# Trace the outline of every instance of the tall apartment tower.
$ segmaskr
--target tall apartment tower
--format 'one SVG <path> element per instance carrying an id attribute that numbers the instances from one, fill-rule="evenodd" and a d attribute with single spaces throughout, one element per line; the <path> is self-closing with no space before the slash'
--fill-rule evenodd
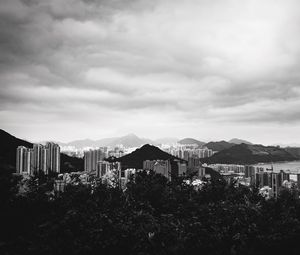
<path id="1" fill-rule="evenodd" d="M 42 152 L 43 146 L 40 144 L 34 144 L 33 147 L 33 169 L 34 173 L 37 173 L 42 170 Z"/>
<path id="2" fill-rule="evenodd" d="M 20 174 L 21 174 L 27 170 L 26 167 L 26 154 L 27 148 L 23 146 L 19 146 L 17 147 L 16 162 L 16 172 Z"/>
<path id="3" fill-rule="evenodd" d="M 27 168 L 28 174 L 33 175 L 34 173 L 34 156 L 33 149 L 28 149 L 26 154 L 28 155 L 26 155 L 27 159 Z"/>
<path id="4" fill-rule="evenodd" d="M 110 171 L 114 171 L 117 175 L 119 179 L 125 176 L 122 176 L 121 167 L 121 163 L 119 162 L 112 162 L 102 161 L 98 161 L 97 163 L 96 176 L 99 178 L 103 177 L 106 174 Z M 124 174 L 124 171 L 123 172 Z"/>
<path id="5" fill-rule="evenodd" d="M 93 150 L 85 151 L 84 154 L 84 170 L 88 172 L 95 171 L 97 170 L 97 163 L 105 158 L 105 153 L 100 149 L 96 149 L 98 150 Z"/>
<path id="6" fill-rule="evenodd" d="M 18 148 L 17 146 L 16 163 L 16 172 L 22 174 L 28 174 L 32 175 L 33 173 L 34 166 L 33 161 L 33 150 L 31 149 L 29 149 L 23 146 L 19 146 Z"/>
<path id="7" fill-rule="evenodd" d="M 40 171 L 45 172 L 43 173 L 48 174 L 49 170 L 49 163 L 48 154 L 49 156 L 48 149 L 44 147 L 43 147 L 41 151 L 41 167 Z"/>
<path id="8" fill-rule="evenodd" d="M 48 142 L 45 147 L 47 151 L 46 150 L 47 160 L 47 173 L 49 173 L 49 171 L 53 172 L 60 173 L 60 146 L 52 142 Z"/>
<path id="9" fill-rule="evenodd" d="M 146 170 L 151 170 L 155 172 L 164 176 L 170 180 L 171 180 L 171 173 L 172 173 L 170 160 L 145 160 L 147 161 L 143 161 L 143 169 Z"/>

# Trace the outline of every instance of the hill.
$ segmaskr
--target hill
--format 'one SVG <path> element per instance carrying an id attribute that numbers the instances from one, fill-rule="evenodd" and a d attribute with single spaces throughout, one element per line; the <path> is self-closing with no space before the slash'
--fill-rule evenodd
<path id="1" fill-rule="evenodd" d="M 267 162 L 288 161 L 299 159 L 285 150 L 281 148 L 272 146 L 254 145 L 244 144 L 238 144 L 240 145 L 235 145 L 230 148 L 226 149 L 215 154 L 209 158 L 203 159 L 203 162 L 210 163 L 238 164 L 251 164 Z"/>
<path id="2" fill-rule="evenodd" d="M 15 169 L 16 163 L 16 150 L 18 146 L 24 146 L 29 148 L 33 148 L 33 144 L 29 142 L 15 137 L 1 129 L 0 130 L 0 168 L 4 170 L 9 170 L 14 172 L 17 170 Z M 62 153 L 61 154 L 61 172 L 74 171 L 83 170 L 84 166 L 83 159 L 74 157 L 71 157 Z"/>
<path id="3" fill-rule="evenodd" d="M 218 151 L 218 152 L 223 150 L 228 149 L 235 145 L 235 144 L 227 142 L 222 140 L 223 141 L 211 142 L 210 142 L 204 145 L 206 147 L 209 149 L 210 149 L 214 151 Z"/>
<path id="4" fill-rule="evenodd" d="M 148 160 L 172 160 L 179 159 L 161 150 L 155 146 L 147 144 L 137 149 L 131 153 L 119 158 L 118 158 L 113 161 L 116 161 L 121 162 L 122 168 L 126 169 L 127 168 L 131 168 L 142 169 L 143 167 L 143 161 Z"/>
<path id="5" fill-rule="evenodd" d="M 84 159 L 82 158 L 72 157 L 63 153 L 61 153 L 61 167 L 60 171 L 61 173 L 72 172 L 83 171 L 84 169 Z"/>
<path id="6" fill-rule="evenodd" d="M 107 159 L 110 161 L 116 161 L 121 162 L 122 169 L 132 168 L 141 169 L 143 168 L 143 162 L 146 160 L 170 160 L 172 171 L 172 175 L 177 175 L 178 168 L 177 163 L 177 161 L 185 162 L 185 161 L 169 154 L 152 145 L 147 144 L 129 154 L 119 158 Z"/>
<path id="7" fill-rule="evenodd" d="M 183 139 L 178 141 L 179 144 L 185 145 L 192 144 L 196 144 L 200 147 L 201 147 L 207 143 L 200 141 L 193 138 L 185 138 Z"/>
<path id="8" fill-rule="evenodd" d="M 228 141 L 229 143 L 238 144 L 242 144 L 242 143 L 251 145 L 252 143 L 248 141 L 236 138 L 234 138 Z"/>

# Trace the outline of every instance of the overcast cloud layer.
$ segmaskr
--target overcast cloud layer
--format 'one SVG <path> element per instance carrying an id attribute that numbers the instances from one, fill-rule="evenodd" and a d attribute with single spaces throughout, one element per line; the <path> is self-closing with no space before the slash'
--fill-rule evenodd
<path id="1" fill-rule="evenodd" d="M 48 139 L 64 141 L 83 138 L 99 138 L 133 133 L 145 137 L 154 138 L 166 136 L 193 137 L 205 140 L 228 139 L 234 137 L 245 138 L 257 143 L 300 142 L 300 1 L 296 0 L 151 0 L 94 0 L 1 0 L 0 8 L 0 127 L 18 136 L 36 141 Z"/>

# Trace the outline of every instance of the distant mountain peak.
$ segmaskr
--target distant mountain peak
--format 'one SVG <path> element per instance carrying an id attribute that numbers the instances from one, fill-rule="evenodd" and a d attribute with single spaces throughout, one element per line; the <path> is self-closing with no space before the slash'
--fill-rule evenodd
<path id="1" fill-rule="evenodd" d="M 123 146 L 128 147 L 139 147 L 143 145 L 144 144 L 151 142 L 150 140 L 138 137 L 138 136 L 133 133 L 130 133 L 124 136 L 118 137 L 116 137 L 104 138 L 96 140 L 87 139 L 77 140 L 68 143 L 62 144 L 60 145 L 67 146 L 73 146 L 77 148 L 92 147 L 115 147 L 122 144 Z"/>
<path id="2" fill-rule="evenodd" d="M 184 145 L 189 144 L 196 144 L 201 147 L 202 146 L 206 144 L 206 143 L 193 138 L 185 138 L 180 140 L 177 142 Z"/>
<path id="3" fill-rule="evenodd" d="M 124 136 L 133 136 L 137 137 L 138 136 L 134 133 L 129 133 L 126 135 Z"/>
<path id="4" fill-rule="evenodd" d="M 125 137 L 133 137 L 138 138 L 138 136 L 137 135 L 133 133 L 130 133 L 124 136 Z"/>
<path id="5" fill-rule="evenodd" d="M 238 144 L 244 144 L 242 143 L 247 144 L 251 145 L 252 143 L 246 140 L 241 139 L 237 138 L 234 138 L 228 141 L 229 143 Z"/>

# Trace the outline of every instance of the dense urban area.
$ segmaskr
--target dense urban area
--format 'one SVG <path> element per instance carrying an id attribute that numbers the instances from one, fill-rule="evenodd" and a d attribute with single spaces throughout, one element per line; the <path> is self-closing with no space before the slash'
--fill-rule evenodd
<path id="1" fill-rule="evenodd" d="M 254 164 L 228 164 L 212 162 L 212 158 L 221 153 L 199 144 L 145 145 L 130 150 L 121 146 L 113 147 L 84 148 L 82 163 L 73 168 L 75 156 L 68 151 L 62 152 L 62 147 L 57 143 L 31 144 L 2 132 L 2 139 L 7 143 L 6 153 L 10 146 L 14 149 L 14 167 L 9 167 L 8 161 L 1 164 L 0 183 L 2 205 L 0 215 L 1 223 L 0 254 L 83 254 L 89 253 L 120 254 L 275 254 L 279 253 L 299 254 L 299 247 L 293 244 L 300 238 L 300 204 L 299 173 L 294 170 L 277 170 L 264 165 Z"/>

